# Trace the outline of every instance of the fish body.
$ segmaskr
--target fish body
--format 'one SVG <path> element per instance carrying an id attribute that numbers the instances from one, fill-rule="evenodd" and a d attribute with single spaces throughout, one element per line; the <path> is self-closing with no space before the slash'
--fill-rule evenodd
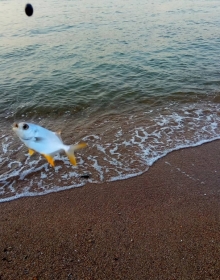
<path id="1" fill-rule="evenodd" d="M 83 148 L 87 146 L 86 142 L 74 145 L 65 145 L 62 140 L 59 132 L 54 132 L 47 129 L 38 125 L 31 123 L 22 122 L 20 123 L 16 123 L 12 126 L 14 131 L 23 143 L 27 146 L 29 150 L 29 154 L 31 155 L 36 152 L 42 154 L 53 167 L 54 165 L 54 158 L 53 160 L 54 155 L 60 152 L 64 151 L 73 165 L 76 165 L 76 160 L 74 154 L 75 150 Z"/>

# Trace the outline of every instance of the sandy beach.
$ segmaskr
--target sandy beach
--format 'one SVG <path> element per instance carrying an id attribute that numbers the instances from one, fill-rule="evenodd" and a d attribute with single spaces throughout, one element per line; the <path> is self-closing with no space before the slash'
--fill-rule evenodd
<path id="1" fill-rule="evenodd" d="M 100 184 L 88 184 L 84 187 L 42 196 L 22 198 L 17 200 L 0 204 L 0 279 L 23 279 L 42 280 L 55 279 L 59 280 L 86 279 L 220 279 L 220 140 L 197 147 L 184 149 L 171 153 L 159 160 L 144 175 L 126 180 Z"/>

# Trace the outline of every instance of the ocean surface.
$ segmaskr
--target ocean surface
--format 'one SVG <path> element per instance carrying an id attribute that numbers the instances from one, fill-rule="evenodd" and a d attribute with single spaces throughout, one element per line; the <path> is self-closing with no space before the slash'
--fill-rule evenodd
<path id="1" fill-rule="evenodd" d="M 0 202 L 12 200 L 20 197 L 40 195 L 85 185 L 87 182 L 98 183 L 129 178 L 146 172 L 154 162 L 172 151 L 187 147 L 197 146 L 220 138 L 220 8 L 219 1 L 209 0 L 156 0 L 152 1 L 140 0 L 108 0 L 104 1 L 74 0 L 70 1 L 46 0 L 32 0 L 34 11 L 33 17 L 26 16 L 24 9 L 26 2 L 14 0 L 0 0 L 0 105 L 1 146 L 0 161 Z M 52 169 L 41 155 L 37 154 L 30 157 L 26 148 L 12 130 L 12 124 L 16 121 L 33 122 L 54 131 L 62 130 L 62 137 L 65 144 L 73 144 L 82 141 L 87 142 L 88 147 L 76 153 L 78 163 L 77 167 L 72 166 L 64 153 L 55 157 L 56 167 Z"/>

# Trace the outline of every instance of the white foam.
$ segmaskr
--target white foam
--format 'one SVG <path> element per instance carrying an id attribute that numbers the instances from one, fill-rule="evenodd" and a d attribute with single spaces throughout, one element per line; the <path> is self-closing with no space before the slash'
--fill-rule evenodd
<path id="1" fill-rule="evenodd" d="M 47 178 L 47 174 L 43 172 L 41 172 L 41 174 L 40 178 L 43 179 Z"/>
<path id="2" fill-rule="evenodd" d="M 2 143 L 2 150 L 4 154 L 8 152 L 8 147 L 10 146 L 11 142 L 8 142 L 9 137 L 4 137 L 4 141 Z"/>
<path id="3" fill-rule="evenodd" d="M 21 144 L 12 148 L 13 143 L 12 137 L 8 136 L 1 138 L 3 152 L 0 159 L 1 164 L 4 168 L 4 172 L 0 175 L 0 202 L 12 200 L 20 197 L 29 196 L 40 195 L 63 190 L 75 187 L 83 186 L 87 181 L 91 183 L 100 183 L 106 181 L 111 181 L 122 180 L 139 175 L 146 171 L 159 159 L 173 151 L 185 148 L 198 146 L 215 140 L 220 139 L 220 117 L 219 113 L 220 109 L 220 104 L 201 103 L 184 106 L 171 107 L 174 105 L 165 106 L 166 111 L 164 115 L 162 110 L 156 109 L 143 112 L 136 117 L 135 115 L 126 117 L 119 116 L 113 127 L 111 122 L 104 120 L 93 126 L 93 133 L 85 136 L 82 140 L 88 143 L 88 148 L 77 153 L 78 167 L 72 166 L 65 155 L 57 155 L 55 158 L 57 164 L 55 168 L 51 168 L 45 160 L 39 155 L 31 157 L 27 154 L 23 157 L 23 152 L 24 148 Z M 23 189 L 16 190 L 18 181 L 25 181 Z M 82 178 L 81 175 L 88 173 L 92 175 L 87 179 Z M 16 159 L 11 156 L 17 153 Z"/>
<path id="4" fill-rule="evenodd" d="M 53 187 L 46 191 L 40 191 L 36 193 L 36 192 L 25 191 L 21 193 L 17 193 L 9 197 L 3 198 L 0 199 L 0 203 L 3 202 L 8 202 L 19 198 L 26 197 L 40 196 L 56 192 L 61 191 L 67 190 L 72 188 L 75 187 L 81 187 L 85 185 L 85 182 L 84 184 L 80 184 L 67 186 L 65 188 L 61 188 L 60 186 L 53 185 Z"/>

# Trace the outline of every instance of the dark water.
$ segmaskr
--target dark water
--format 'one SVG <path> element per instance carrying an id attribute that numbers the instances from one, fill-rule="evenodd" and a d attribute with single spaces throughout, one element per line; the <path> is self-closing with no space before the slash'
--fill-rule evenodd
<path id="1" fill-rule="evenodd" d="M 86 180 L 80 177 L 85 173 L 91 174 L 89 182 L 99 182 L 123 179 L 143 173 L 159 158 L 176 149 L 197 145 L 220 138 L 220 51 L 220 8 L 219 1 L 168 1 L 162 0 L 150 1 L 59 1 L 55 0 L 41 1 L 32 1 L 34 15 L 30 18 L 25 15 L 23 6 L 18 0 L 4 1 L 0 2 L 0 109 L 2 137 L 0 202 L 21 196 L 42 194 L 63 189 L 84 185 Z M 57 166 L 55 170 L 50 168 L 41 156 L 29 157 L 26 150 L 11 130 L 11 124 L 16 120 L 32 121 L 53 130 L 62 129 L 64 142 L 70 144 L 84 140 L 90 146 L 78 154 L 78 168 L 70 166 L 65 156 L 57 157 Z M 25 188 L 20 186 L 21 181 L 26 184 Z M 54 175 L 57 179 L 54 184 Z"/>

